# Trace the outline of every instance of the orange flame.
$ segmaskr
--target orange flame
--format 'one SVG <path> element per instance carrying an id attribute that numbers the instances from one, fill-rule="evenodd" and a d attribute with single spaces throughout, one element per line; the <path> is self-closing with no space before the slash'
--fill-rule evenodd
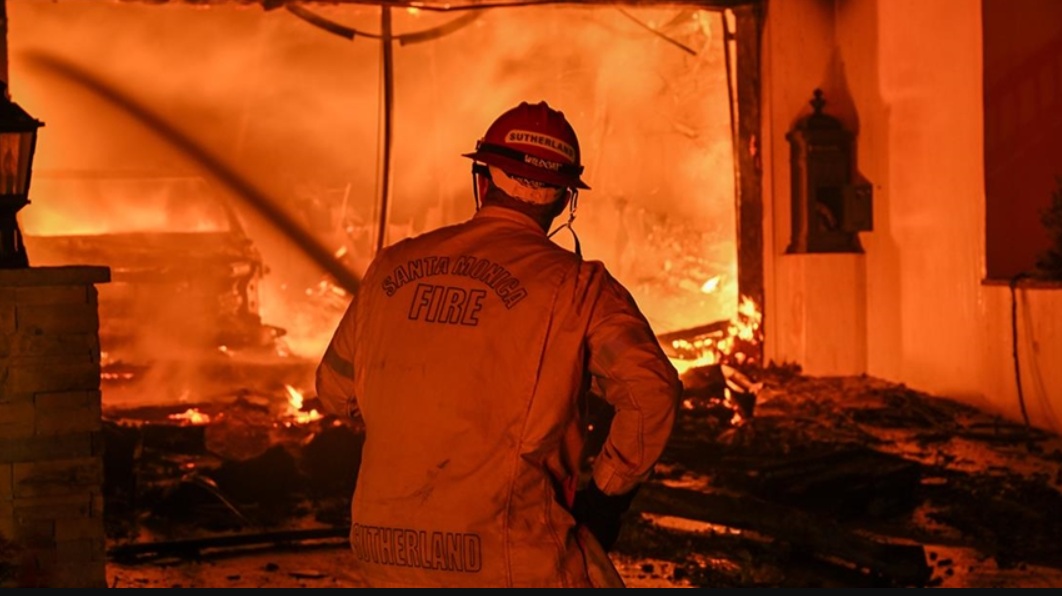
<path id="1" fill-rule="evenodd" d="M 748 342 L 758 342 L 762 339 L 759 332 L 762 321 L 762 314 L 756 304 L 751 298 L 743 296 L 738 308 L 738 318 L 732 321 L 730 329 L 731 335 Z"/>
<path id="2" fill-rule="evenodd" d="M 716 275 L 705 282 L 701 287 L 701 292 L 709 294 L 717 290 L 719 286 L 721 281 L 721 275 Z"/>
<path id="3" fill-rule="evenodd" d="M 288 411 L 284 414 L 292 419 L 293 424 L 305 424 L 323 417 L 316 409 L 312 409 L 308 412 L 303 412 L 304 397 L 302 393 L 290 385 L 284 385 L 288 395 Z"/>
<path id="4" fill-rule="evenodd" d="M 671 342 L 672 347 L 686 356 L 669 358 L 680 375 L 691 369 L 716 364 L 728 358 L 743 363 L 749 356 L 740 350 L 745 347 L 758 345 L 762 339 L 760 329 L 762 322 L 762 314 L 754 300 L 744 295 L 740 302 L 737 316 L 731 320 L 723 337 L 711 337 L 699 338 L 692 341 L 680 339 Z"/>

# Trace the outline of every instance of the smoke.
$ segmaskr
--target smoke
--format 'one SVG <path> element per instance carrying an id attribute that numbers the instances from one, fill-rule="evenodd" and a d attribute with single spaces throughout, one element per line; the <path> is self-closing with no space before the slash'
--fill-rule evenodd
<path id="1" fill-rule="evenodd" d="M 469 217 L 474 210 L 466 153 L 497 115 L 521 101 L 545 101 L 564 112 L 579 134 L 590 191 L 581 193 L 575 226 L 586 258 L 601 259 L 627 285 L 660 333 L 731 317 L 737 309 L 733 163 L 720 14 L 680 5 L 624 9 L 633 17 L 668 37 L 657 36 L 613 6 L 555 6 L 491 9 L 466 27 L 429 41 L 394 47 L 395 97 L 393 187 L 388 242 Z M 202 176 L 204 165 L 152 133 L 134 119 L 65 80 L 35 68 L 25 56 L 44 52 L 98 74 L 187 132 L 270 195 L 325 247 L 333 247 L 359 275 L 371 257 L 378 211 L 381 104 L 379 41 L 368 37 L 341 38 L 281 10 L 265 11 L 259 6 L 8 0 L 12 98 L 47 125 L 40 132 L 35 171 L 157 171 Z M 270 221 L 235 197 L 248 231 L 271 269 L 261 288 L 262 319 L 287 330 L 289 346 L 301 356 L 318 358 L 347 300 L 327 284 L 327 273 Z M 312 6 L 315 13 L 358 31 L 379 32 L 379 9 L 366 5 Z M 427 30 L 456 18 L 452 13 L 394 11 L 395 33 Z M 48 220 L 48 204 L 31 191 L 32 204 L 20 214 L 28 234 Z M 715 275 L 723 281 L 711 295 L 701 289 Z M 120 222 L 100 206 L 99 218 L 117 227 Z M 571 246 L 563 232 L 555 239 Z"/>

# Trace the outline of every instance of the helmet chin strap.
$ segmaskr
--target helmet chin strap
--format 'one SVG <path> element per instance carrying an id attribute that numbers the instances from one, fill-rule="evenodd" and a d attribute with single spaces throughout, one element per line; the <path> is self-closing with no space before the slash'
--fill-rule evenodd
<path id="1" fill-rule="evenodd" d="M 562 229 L 567 228 L 572 235 L 575 245 L 574 249 L 577 256 L 582 257 L 580 241 L 572 225 L 576 217 L 578 198 L 578 189 L 569 189 L 572 195 L 569 204 L 569 215 L 567 221 L 557 227 L 552 231 L 548 233 L 548 237 L 551 238 Z"/>
<path id="2" fill-rule="evenodd" d="M 473 193 L 475 204 L 475 210 L 478 211 L 482 206 L 479 188 L 479 180 L 476 175 L 489 177 L 489 170 L 486 165 L 474 164 L 471 169 Z"/>

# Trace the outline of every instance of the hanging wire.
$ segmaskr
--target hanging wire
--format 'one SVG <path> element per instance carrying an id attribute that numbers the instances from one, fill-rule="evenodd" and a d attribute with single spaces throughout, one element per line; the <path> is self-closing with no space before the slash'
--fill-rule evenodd
<path id="1" fill-rule="evenodd" d="M 311 24 L 341 37 L 351 40 L 358 36 L 377 39 L 381 39 L 380 35 L 368 33 L 351 28 L 321 16 L 296 4 L 285 4 L 284 8 L 291 13 Z"/>
<path id="2" fill-rule="evenodd" d="M 666 41 L 691 55 L 696 56 L 697 52 L 691 48 L 674 39 L 643 22 L 622 8 L 617 6 L 617 11 L 644 29 Z"/>
<path id="3" fill-rule="evenodd" d="M 740 142 L 735 106 L 735 98 L 734 81 L 735 77 L 731 46 L 737 36 L 731 29 L 729 16 L 732 14 L 730 10 L 720 13 L 720 18 L 724 32 L 723 39 L 725 69 L 726 73 L 729 119 L 731 134 L 732 153 L 736 158 L 732 160 L 734 170 L 735 186 L 740 188 L 741 179 L 741 172 L 740 163 L 736 156 Z"/>
<path id="4" fill-rule="evenodd" d="M 378 6 L 386 5 L 394 8 L 407 9 L 435 12 L 449 12 L 472 11 L 497 8 L 511 8 L 556 5 L 566 5 L 585 4 L 605 6 L 620 5 L 638 6 L 643 5 L 659 5 L 666 6 L 673 3 L 667 1 L 659 0 L 652 0 L 648 2 L 599 0 L 592 0 L 581 2 L 574 0 L 528 0 L 469 2 L 461 4 L 456 4 L 440 2 L 420 2 L 413 0 L 345 0 L 345 3 Z M 719 9 L 748 4 L 751 0 L 715 0 L 702 8 L 709 9 Z M 283 1 L 281 0 L 263 0 L 267 3 Z M 266 4 L 267 10 L 271 4 Z"/>
<path id="5" fill-rule="evenodd" d="M 383 32 L 375 33 L 359 30 L 337 22 L 298 5 L 285 4 L 285 9 L 294 15 L 319 28 L 349 40 L 359 37 L 370 39 L 383 40 L 387 35 Z M 434 40 L 459 30 L 476 20 L 482 15 L 478 12 L 471 12 L 457 17 L 441 25 L 423 30 L 398 35 L 390 34 L 390 38 L 402 46 Z M 381 3 L 382 8 L 390 9 L 390 5 Z"/>
<path id="6" fill-rule="evenodd" d="M 387 240 L 387 228 L 391 190 L 391 176 L 393 135 L 394 83 L 393 44 L 406 45 L 433 40 L 457 31 L 479 18 L 480 13 L 468 13 L 436 27 L 396 36 L 392 29 L 392 3 L 375 3 L 380 5 L 381 12 L 380 33 L 376 34 L 362 31 L 343 25 L 297 5 L 285 4 L 285 8 L 292 14 L 315 26 L 349 40 L 359 37 L 381 40 L 382 123 L 378 123 L 378 128 L 382 128 L 381 152 L 377 155 L 377 170 L 379 174 L 377 189 L 379 194 L 378 211 L 374 215 L 379 219 L 374 254 L 379 254 Z"/>
<path id="7" fill-rule="evenodd" d="M 1019 403 L 1023 419 L 1026 426 L 1030 426 L 1030 421 L 1026 409 L 1023 391 L 1023 386 L 1021 376 L 1018 343 L 1017 306 L 1016 291 L 1016 287 L 1021 280 L 1030 276 L 1026 273 L 1022 272 L 1011 278 L 1009 285 L 1011 302 L 1012 355 Z"/>
<path id="8" fill-rule="evenodd" d="M 394 87 L 393 76 L 393 41 L 391 36 L 392 28 L 391 10 L 389 6 L 382 6 L 381 11 L 381 29 L 383 33 L 382 44 L 382 74 L 384 99 L 382 162 L 379 223 L 375 254 L 379 254 L 386 242 L 386 228 L 389 217 L 390 187 L 390 176 L 392 151 Z"/>

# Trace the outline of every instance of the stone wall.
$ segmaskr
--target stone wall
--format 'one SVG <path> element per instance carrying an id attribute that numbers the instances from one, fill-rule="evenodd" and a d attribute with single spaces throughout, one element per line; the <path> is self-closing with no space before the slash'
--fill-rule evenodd
<path id="1" fill-rule="evenodd" d="M 103 521 L 99 322 L 96 284 L 109 282 L 110 271 L 107 267 L 73 266 L 0 270 L 0 587 L 106 587 L 105 535 Z"/>

